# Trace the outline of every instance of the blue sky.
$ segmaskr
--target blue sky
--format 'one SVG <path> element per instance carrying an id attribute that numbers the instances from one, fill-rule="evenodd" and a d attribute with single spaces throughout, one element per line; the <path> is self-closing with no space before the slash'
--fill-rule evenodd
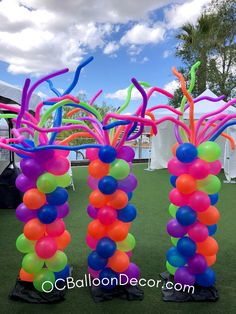
<path id="1" fill-rule="evenodd" d="M 80 91 L 84 91 L 89 99 L 100 89 L 103 89 L 103 94 L 97 102 L 98 105 L 104 101 L 118 108 L 123 103 L 126 93 L 124 89 L 129 85 L 132 77 L 148 82 L 152 85 L 163 87 L 172 92 L 177 85 L 170 68 L 174 65 L 178 67 L 181 63 L 174 55 L 177 42 L 174 35 L 185 22 L 195 23 L 204 8 L 210 0 L 181 0 L 177 1 L 161 0 L 141 0 L 131 1 L 103 0 L 99 1 L 89 0 L 89 7 L 87 0 L 71 0 L 63 1 L 49 0 L 2 0 L 0 4 L 0 15 L 2 23 L 0 30 L 0 79 L 14 85 L 22 87 L 26 77 L 30 77 L 33 82 L 40 76 L 55 71 L 64 67 L 69 67 L 71 72 L 53 80 L 55 87 L 64 90 L 73 78 L 73 73 L 78 63 L 90 56 L 94 56 L 94 61 L 88 65 L 82 73 L 78 85 L 74 91 L 75 96 Z M 40 96 L 45 97 L 52 95 L 46 83 L 39 87 L 36 91 Z M 133 112 L 140 101 L 138 93 L 134 93 L 134 99 L 126 112 Z M 157 96 L 152 99 L 151 104 L 166 103 L 166 98 Z"/>

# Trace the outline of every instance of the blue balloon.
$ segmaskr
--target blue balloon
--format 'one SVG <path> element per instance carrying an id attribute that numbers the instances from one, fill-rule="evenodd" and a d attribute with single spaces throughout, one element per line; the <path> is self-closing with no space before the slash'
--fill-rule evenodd
<path id="1" fill-rule="evenodd" d="M 184 163 L 189 163 L 193 161 L 197 156 L 198 152 L 196 147 L 193 144 L 189 143 L 184 143 L 179 145 L 176 151 L 176 156 L 178 159 L 180 161 Z"/>
<path id="2" fill-rule="evenodd" d="M 100 239 L 97 244 L 96 248 L 96 252 L 102 257 L 104 258 L 108 258 L 112 256 L 115 253 L 116 249 L 116 243 L 114 241 L 107 237 L 103 237 L 105 238 Z"/>
<path id="3" fill-rule="evenodd" d="M 130 202 L 131 198 L 132 200 L 133 192 L 127 192 L 128 199 Z"/>
<path id="4" fill-rule="evenodd" d="M 103 269 L 106 265 L 107 263 L 107 259 L 100 256 L 96 251 L 93 251 L 89 254 L 88 259 L 88 266 L 94 270 L 98 271 Z"/>
<path id="5" fill-rule="evenodd" d="M 45 224 L 49 224 L 53 222 L 56 219 L 57 215 L 57 210 L 55 206 L 51 205 L 45 205 L 38 210 L 37 214 L 38 218 L 41 222 Z"/>
<path id="6" fill-rule="evenodd" d="M 136 217 L 137 214 L 136 209 L 132 204 L 128 204 L 125 208 L 122 209 L 117 211 L 118 215 L 118 219 L 124 222 L 129 222 L 133 221 Z"/>
<path id="7" fill-rule="evenodd" d="M 176 181 L 178 177 L 173 175 L 170 177 L 170 182 L 173 187 L 176 187 Z"/>
<path id="8" fill-rule="evenodd" d="M 65 280 L 66 278 L 70 276 L 70 268 L 68 264 L 67 264 L 64 269 L 59 272 L 54 272 L 55 277 L 56 281 L 57 279 L 61 279 Z M 64 281 L 60 280 L 58 280 L 58 282 L 56 284 L 57 287 L 62 288 L 64 287 L 66 283 Z"/>
<path id="9" fill-rule="evenodd" d="M 51 205 L 61 205 L 65 203 L 68 199 L 68 193 L 65 189 L 61 187 L 57 187 L 52 193 L 46 194 L 46 198 L 48 203 Z"/>
<path id="10" fill-rule="evenodd" d="M 98 186 L 99 190 L 103 193 L 108 195 L 114 193 L 116 191 L 118 184 L 116 179 L 111 176 L 105 176 L 99 181 Z"/>
<path id="11" fill-rule="evenodd" d="M 197 217 L 197 214 L 191 207 L 187 206 L 180 206 L 176 213 L 176 218 L 179 223 L 184 226 L 188 226 L 192 224 L 196 221 Z"/>
<path id="12" fill-rule="evenodd" d="M 207 195 L 209 196 L 211 205 L 215 205 L 218 201 L 219 197 L 218 193 L 213 194 Z"/>
<path id="13" fill-rule="evenodd" d="M 209 287 L 214 285 L 216 280 L 216 276 L 214 271 L 210 268 L 207 268 L 204 273 L 198 274 L 196 276 L 196 283 L 201 286 L 205 287 Z"/>
<path id="14" fill-rule="evenodd" d="M 59 279 L 60 278 L 65 279 L 70 276 L 70 266 L 67 264 L 64 269 L 59 272 L 54 272 L 55 278 L 55 279 Z"/>
<path id="15" fill-rule="evenodd" d="M 110 268 L 106 268 L 102 270 L 99 275 L 99 280 L 100 278 L 102 288 L 107 289 L 112 289 L 119 283 L 118 280 L 118 274 L 111 269 Z"/>
<path id="16" fill-rule="evenodd" d="M 216 225 L 207 226 L 208 230 L 209 236 L 211 236 L 215 234 L 217 230 L 217 225 L 215 224 Z"/>
<path id="17" fill-rule="evenodd" d="M 105 163 L 112 163 L 116 158 L 117 153 L 116 152 L 115 148 L 111 146 L 105 145 L 107 146 L 102 146 L 99 151 L 98 155 L 100 160 Z"/>
<path id="18" fill-rule="evenodd" d="M 176 247 L 171 247 L 167 252 L 166 256 L 168 263 L 175 267 L 179 267 L 184 266 L 187 262 L 187 261 L 186 257 L 181 254 L 180 253 L 177 249 Z"/>
<path id="19" fill-rule="evenodd" d="M 179 240 L 177 243 L 177 248 L 180 253 L 184 256 L 189 257 L 193 256 L 196 252 L 197 247 L 195 242 L 188 237 L 184 237 L 180 239 Z"/>

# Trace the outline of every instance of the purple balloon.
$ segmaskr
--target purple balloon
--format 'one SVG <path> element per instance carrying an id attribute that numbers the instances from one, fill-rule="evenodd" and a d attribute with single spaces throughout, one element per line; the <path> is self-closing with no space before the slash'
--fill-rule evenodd
<path id="1" fill-rule="evenodd" d="M 88 204 L 87 211 L 88 215 L 92 218 L 95 219 L 97 218 L 98 210 L 98 209 L 94 207 L 90 204 L 89 206 Z"/>
<path id="2" fill-rule="evenodd" d="M 20 165 L 22 171 L 24 175 L 30 178 L 37 178 L 45 171 L 42 166 L 38 161 L 34 159 L 30 158 L 29 159 L 25 159 L 21 160 Z"/>
<path id="3" fill-rule="evenodd" d="M 126 160 L 128 162 L 132 161 L 134 159 L 135 153 L 132 147 L 128 146 L 122 146 L 117 155 L 117 158 Z"/>
<path id="4" fill-rule="evenodd" d="M 36 187 L 36 183 L 34 179 L 28 177 L 23 174 L 21 174 L 16 178 L 16 182 L 15 183 L 17 188 L 22 192 L 26 192 L 28 190 Z M 27 158 L 26 160 L 28 160 Z"/>
<path id="5" fill-rule="evenodd" d="M 121 282 L 124 283 L 132 279 L 133 278 L 139 279 L 140 275 L 140 270 L 138 266 L 134 263 L 130 263 L 128 269 L 124 272 L 122 273 L 126 275 L 127 276 L 121 276 Z M 128 280 L 127 278 L 128 276 Z"/>
<path id="6" fill-rule="evenodd" d="M 99 180 L 91 176 L 89 176 L 88 179 L 88 186 L 93 190 L 98 189 L 98 184 Z"/>
<path id="7" fill-rule="evenodd" d="M 184 236 L 187 232 L 187 228 L 183 226 L 175 219 L 172 219 L 168 222 L 167 227 L 167 231 L 169 235 L 176 238 L 180 238 Z"/>
<path id="8" fill-rule="evenodd" d="M 40 163 L 44 163 L 53 158 L 55 153 L 54 150 L 50 149 L 46 149 L 48 150 L 41 150 L 36 152 L 38 153 L 35 153 L 35 159 Z"/>
<path id="9" fill-rule="evenodd" d="M 177 269 L 174 276 L 174 281 L 183 285 L 194 285 L 195 281 L 195 275 L 191 273 L 189 269 L 186 267 L 181 267 Z"/>
<path id="10" fill-rule="evenodd" d="M 132 251 L 129 251 L 125 253 L 127 254 L 129 258 L 133 255 Z"/>
<path id="11" fill-rule="evenodd" d="M 56 206 L 57 210 L 57 218 L 62 218 L 68 215 L 69 213 L 69 206 L 67 202 L 61 205 Z"/>
<path id="12" fill-rule="evenodd" d="M 126 193 L 128 192 L 132 192 L 137 186 L 138 182 L 134 174 L 130 173 L 125 179 L 121 180 L 118 181 L 118 189 L 120 189 L 126 192 Z"/>
<path id="13" fill-rule="evenodd" d="M 28 221 L 31 219 L 36 218 L 37 216 L 37 210 L 31 210 L 27 208 L 24 204 L 25 203 L 21 203 L 16 209 L 16 215 L 17 219 L 21 221 L 26 223 Z"/>
<path id="14" fill-rule="evenodd" d="M 206 260 L 203 255 L 196 253 L 193 257 L 188 260 L 188 262 L 189 270 L 194 274 L 200 274 L 204 272 L 207 268 L 208 266 Z"/>

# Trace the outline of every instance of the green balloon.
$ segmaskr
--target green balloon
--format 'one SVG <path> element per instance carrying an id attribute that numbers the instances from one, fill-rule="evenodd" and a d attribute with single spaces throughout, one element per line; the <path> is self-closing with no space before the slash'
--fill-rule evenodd
<path id="1" fill-rule="evenodd" d="M 170 215 L 174 218 L 176 217 L 176 214 L 178 207 L 171 203 L 169 206 L 169 211 Z"/>
<path id="2" fill-rule="evenodd" d="M 219 159 L 219 158 L 221 154 L 221 150 L 220 146 L 216 143 L 214 142 L 208 141 L 201 143 L 198 147 L 198 156 L 199 158 L 208 162 L 213 162 Z"/>
<path id="3" fill-rule="evenodd" d="M 28 273 L 36 273 L 40 271 L 43 267 L 44 263 L 44 260 L 40 259 L 37 255 L 36 253 L 29 253 L 25 255 L 22 261 L 22 268 Z"/>
<path id="4" fill-rule="evenodd" d="M 122 241 L 116 243 L 117 245 L 117 249 L 119 249 L 121 251 L 128 252 L 134 249 L 136 242 L 135 238 L 134 237 L 131 233 L 128 233 L 127 237 Z"/>
<path id="5" fill-rule="evenodd" d="M 56 189 L 57 185 L 57 181 L 54 175 L 53 175 L 49 173 L 43 173 L 38 179 L 36 184 L 39 191 L 41 191 L 43 193 L 50 193 L 54 191 Z"/>
<path id="6" fill-rule="evenodd" d="M 44 261 L 49 270 L 53 272 L 58 272 L 64 269 L 67 264 L 67 257 L 65 253 L 59 250 L 53 255 L 53 257 Z"/>
<path id="7" fill-rule="evenodd" d="M 202 191 L 207 193 L 208 194 L 214 194 L 219 192 L 221 188 L 221 183 L 220 179 L 216 176 L 212 175 L 208 175 L 205 179 L 197 181 L 197 188 Z"/>
<path id="8" fill-rule="evenodd" d="M 116 159 L 113 163 L 111 163 L 109 175 L 114 177 L 114 178 L 118 180 L 122 180 L 126 178 L 129 174 L 130 172 L 130 168 L 128 163 L 124 160 L 120 159 Z"/>
<path id="9" fill-rule="evenodd" d="M 170 262 L 166 261 L 166 268 L 171 275 L 174 275 L 176 271 L 178 268 L 175 267 L 168 263 Z"/>
<path id="10" fill-rule="evenodd" d="M 45 268 L 43 268 L 43 269 L 36 274 L 35 274 L 33 282 L 35 289 L 42 292 L 49 291 L 51 290 L 53 285 L 55 281 L 55 276 L 53 272 Z"/>
<path id="11" fill-rule="evenodd" d="M 171 243 L 175 246 L 176 246 L 179 239 L 180 238 L 171 237 Z"/>
<path id="12" fill-rule="evenodd" d="M 16 246 L 17 250 L 21 252 L 21 253 L 25 253 L 34 252 L 35 241 L 32 241 L 26 238 L 24 234 L 22 233 L 23 234 L 19 235 L 16 241 Z"/>
<path id="13" fill-rule="evenodd" d="M 65 174 L 60 176 L 56 176 L 57 184 L 59 186 L 65 188 L 69 186 L 71 182 L 71 178 L 69 174 L 67 173 Z"/>

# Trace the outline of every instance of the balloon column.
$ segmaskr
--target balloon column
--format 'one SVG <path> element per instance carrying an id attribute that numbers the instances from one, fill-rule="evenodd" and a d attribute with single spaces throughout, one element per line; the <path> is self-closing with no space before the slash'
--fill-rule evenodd
<path id="1" fill-rule="evenodd" d="M 113 277 L 118 279 L 118 275 L 123 272 L 130 278 L 135 276 L 138 280 L 139 273 L 139 269 L 137 265 L 129 262 L 136 242 L 134 237 L 129 231 L 132 222 L 136 216 L 136 208 L 128 202 L 132 197 L 132 193 L 137 185 L 137 178 L 131 173 L 132 165 L 132 161 L 134 157 L 134 152 L 132 148 L 128 146 L 124 146 L 117 152 L 115 148 L 111 146 L 104 146 L 97 150 L 87 149 L 87 157 L 91 160 L 88 170 L 90 175 L 88 179 L 89 186 L 93 190 L 89 197 L 90 203 L 87 209 L 89 215 L 93 220 L 88 227 L 88 233 L 86 239 L 87 245 L 93 250 L 88 257 L 88 270 L 92 277 L 103 279 Z M 112 283 L 102 286 L 109 289 L 115 287 L 115 281 Z"/>
<path id="2" fill-rule="evenodd" d="M 187 92 L 184 80 L 181 74 L 174 69 L 173 72 L 180 80 L 182 90 L 185 96 L 181 104 L 181 113 L 190 106 L 190 128 L 186 133 L 178 131 L 178 127 L 176 124 L 175 131 L 177 142 L 172 149 L 173 157 L 168 164 L 168 171 L 171 173 L 170 182 L 173 187 L 169 195 L 170 202 L 169 211 L 172 218 L 167 225 L 167 232 L 171 237 L 172 247 L 168 250 L 166 266 L 170 274 L 174 275 L 174 281 L 181 284 L 192 285 L 197 284 L 204 287 L 214 286 L 216 278 L 215 273 L 211 267 L 216 261 L 216 256 L 218 249 L 218 245 L 216 241 L 213 237 L 217 229 L 217 223 L 220 217 L 220 213 L 215 206 L 218 200 L 218 193 L 221 187 L 221 183 L 217 175 L 221 169 L 221 163 L 219 160 L 221 150 L 217 143 L 213 142 L 222 132 L 224 128 L 224 123 L 228 120 L 236 117 L 222 114 L 218 114 L 236 101 L 231 101 L 216 112 L 208 113 L 196 122 L 194 122 L 194 103 L 203 100 L 199 99 L 192 100 L 190 93 L 194 85 L 195 77 L 195 72 L 200 63 L 196 63 L 192 68 L 191 73 L 191 86 Z M 234 149 L 234 143 L 228 135 L 222 134 L 231 141 L 232 148 Z M 214 129 L 210 132 L 207 132 L 211 126 Z M 214 123 L 218 120 L 220 121 L 218 126 Z M 186 100 L 190 103 L 184 107 Z M 207 100 L 215 101 L 219 99 L 209 99 Z M 203 124 L 204 126 L 200 131 L 200 128 Z"/>

